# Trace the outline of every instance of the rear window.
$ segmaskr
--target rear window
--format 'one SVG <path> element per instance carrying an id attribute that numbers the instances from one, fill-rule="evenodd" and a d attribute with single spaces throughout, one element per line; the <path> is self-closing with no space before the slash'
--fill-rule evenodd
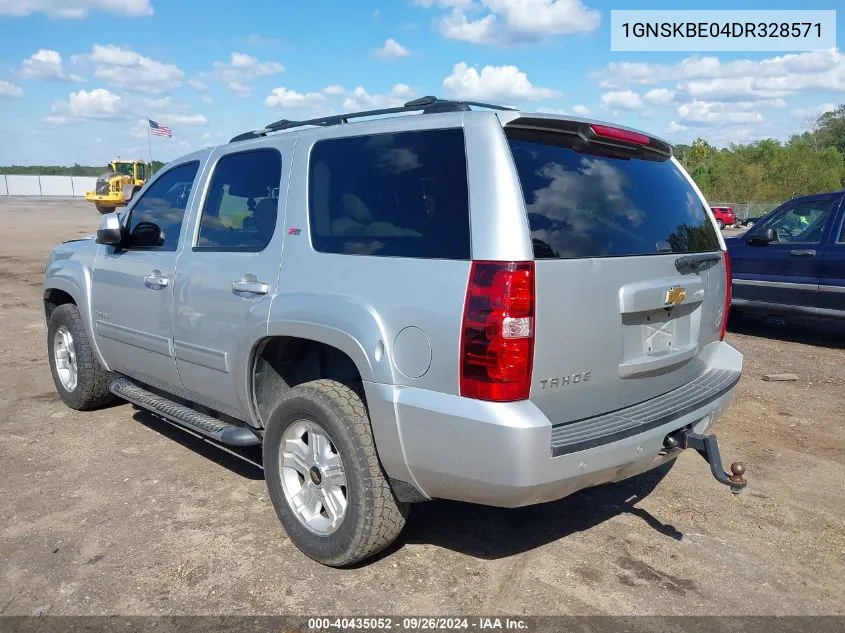
<path id="1" fill-rule="evenodd" d="M 312 245 L 319 252 L 345 254 L 450 259 L 470 259 L 469 209 L 464 138 L 462 129 L 445 129 L 382 134 L 326 140 L 316 143 L 311 151 L 309 177 L 309 210 Z"/>
<path id="2" fill-rule="evenodd" d="M 671 253 L 705 252 L 719 250 L 719 241 L 706 209 L 684 176 L 671 160 L 662 156 L 636 157 L 620 152 L 587 153 L 574 150 L 567 135 L 529 130 L 508 130 L 507 134 L 523 191 L 532 236 L 535 259 L 562 258 L 614 257 Z"/>

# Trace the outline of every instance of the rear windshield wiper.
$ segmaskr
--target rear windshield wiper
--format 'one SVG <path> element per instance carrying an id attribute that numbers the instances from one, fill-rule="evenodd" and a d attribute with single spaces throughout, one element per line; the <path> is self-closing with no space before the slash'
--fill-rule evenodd
<path id="1" fill-rule="evenodd" d="M 693 270 L 698 270 L 705 264 L 711 262 L 716 262 L 720 261 L 722 257 L 720 253 L 703 253 L 699 254 L 693 254 L 682 256 L 675 260 L 675 266 L 680 272 L 684 269 L 690 268 Z"/>

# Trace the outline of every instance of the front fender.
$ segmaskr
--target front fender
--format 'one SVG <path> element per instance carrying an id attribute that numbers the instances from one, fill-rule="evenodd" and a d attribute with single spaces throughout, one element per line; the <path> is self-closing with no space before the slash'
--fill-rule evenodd
<path id="1" fill-rule="evenodd" d="M 94 335 L 93 318 L 93 313 L 91 301 L 92 275 L 94 252 L 81 253 L 77 250 L 69 247 L 70 244 L 78 245 L 83 244 L 87 247 L 86 241 L 78 241 L 57 247 L 51 255 L 46 268 L 43 285 L 43 293 L 45 298 L 50 290 L 61 290 L 72 297 L 79 310 L 90 341 L 98 359 L 104 368 L 109 369 L 101 354 Z M 96 245 L 91 240 L 91 244 L 96 250 Z"/>
<path id="2" fill-rule="evenodd" d="M 336 348 L 347 354 L 355 364 L 363 380 L 367 382 L 394 384 L 394 377 L 390 360 L 391 342 L 385 334 L 383 325 L 372 307 L 347 296 L 312 293 L 293 293 L 276 296 L 270 311 L 267 335 L 272 336 L 291 336 L 317 341 Z"/>

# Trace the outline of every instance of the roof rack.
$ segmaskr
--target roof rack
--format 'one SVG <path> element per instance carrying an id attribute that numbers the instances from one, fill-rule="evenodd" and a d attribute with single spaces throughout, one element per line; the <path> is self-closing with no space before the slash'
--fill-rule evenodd
<path id="1" fill-rule="evenodd" d="M 233 137 L 229 143 L 263 137 L 272 132 L 305 126 L 329 126 L 347 124 L 350 119 L 373 116 L 420 111 L 424 114 L 444 112 L 469 111 L 473 107 L 501 110 L 516 110 L 509 107 L 472 101 L 461 101 L 445 100 L 432 96 L 426 96 L 406 102 L 403 106 L 383 109 L 372 110 L 297 121 L 283 119 L 269 124 L 262 129 L 246 132 Z"/>

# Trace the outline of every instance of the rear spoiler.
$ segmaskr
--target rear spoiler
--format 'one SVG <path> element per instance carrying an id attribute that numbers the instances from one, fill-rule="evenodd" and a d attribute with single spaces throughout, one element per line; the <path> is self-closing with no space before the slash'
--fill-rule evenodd
<path id="1" fill-rule="evenodd" d="M 561 133 L 570 137 L 576 148 L 580 145 L 594 147 L 599 146 L 611 151 L 620 149 L 630 152 L 656 153 L 664 157 L 671 157 L 675 154 L 673 146 L 662 139 L 626 128 L 608 124 L 578 119 L 538 116 L 520 116 L 505 124 L 505 130 L 517 130 L 529 132 L 546 132 Z"/>

